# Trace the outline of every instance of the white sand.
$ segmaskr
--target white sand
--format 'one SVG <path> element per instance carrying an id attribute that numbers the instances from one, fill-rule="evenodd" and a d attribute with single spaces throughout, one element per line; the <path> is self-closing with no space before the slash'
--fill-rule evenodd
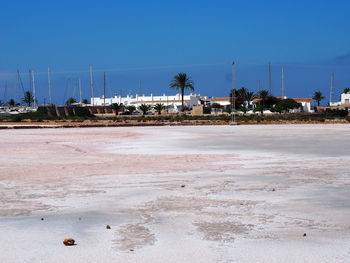
<path id="1" fill-rule="evenodd" d="M 350 262 L 350 125 L 291 125 L 286 126 L 235 126 L 161 127 L 7 130 L 0 131 L 0 262 L 227 262 Z M 62 240 L 69 237 L 75 238 L 77 245 L 72 247 L 64 247 Z M 105 228 L 107 224 L 111 226 L 110 230 Z"/>

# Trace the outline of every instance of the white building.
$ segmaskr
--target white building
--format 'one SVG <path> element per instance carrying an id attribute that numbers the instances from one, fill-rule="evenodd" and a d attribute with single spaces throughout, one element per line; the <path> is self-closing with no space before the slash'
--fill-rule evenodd
<path id="1" fill-rule="evenodd" d="M 125 97 L 123 97 L 116 95 L 113 97 L 104 99 L 104 96 L 91 98 L 91 105 L 100 106 L 104 105 L 108 106 L 114 103 L 121 103 L 125 106 L 133 105 L 137 108 L 142 104 L 147 104 L 153 106 L 158 103 L 162 104 L 170 110 L 179 111 L 181 108 L 182 103 L 181 94 L 178 94 L 169 96 L 165 94 L 161 96 L 155 96 L 152 94 L 148 96 L 144 95 L 140 96 L 136 94 L 136 96 L 129 95 Z M 188 95 L 184 95 L 184 106 L 190 108 L 201 104 L 201 99 L 200 94 L 192 94 L 192 93 Z"/>
<path id="2" fill-rule="evenodd" d="M 227 107 L 231 105 L 231 102 L 229 97 L 218 97 L 216 98 L 212 98 L 211 100 L 212 104 L 215 103 L 216 103 L 226 108 Z"/>
<path id="3" fill-rule="evenodd" d="M 341 100 L 337 102 L 330 102 L 330 106 L 335 108 L 348 110 L 350 113 L 350 92 L 345 93 L 345 92 L 341 94 Z"/>
<path id="4" fill-rule="evenodd" d="M 314 110 L 314 102 L 312 98 L 293 98 L 293 100 L 299 103 L 301 103 L 302 107 L 302 112 L 313 112 Z"/>
<path id="5" fill-rule="evenodd" d="M 314 103 L 312 99 L 310 98 L 293 98 L 296 102 L 301 103 L 302 108 L 301 109 L 302 112 L 313 112 L 314 110 Z M 216 98 L 212 98 L 211 100 L 212 104 L 215 103 L 217 103 L 224 107 L 229 107 L 231 104 L 230 97 L 220 97 Z M 261 102 L 261 99 L 257 98 L 255 98 L 255 99 L 249 102 L 250 103 L 246 102 L 246 104 L 252 105 L 253 109 L 254 108 Z M 287 99 L 287 97 L 281 97 L 277 99 Z"/>
<path id="6" fill-rule="evenodd" d="M 350 92 L 346 92 L 348 93 L 342 93 L 341 96 L 341 104 L 349 104 L 350 102 Z"/>

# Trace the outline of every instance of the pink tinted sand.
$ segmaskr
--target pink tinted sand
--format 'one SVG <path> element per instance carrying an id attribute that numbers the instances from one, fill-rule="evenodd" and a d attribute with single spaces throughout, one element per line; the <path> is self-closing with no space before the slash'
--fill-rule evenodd
<path id="1" fill-rule="evenodd" d="M 320 125 L 294 126 L 190 127 L 106 128 L 0 131 L 1 154 L 0 159 L 0 262 L 9 262 L 204 262 L 346 262 L 350 256 L 350 195 L 350 183 L 348 166 L 350 155 L 349 128 L 345 125 L 324 126 Z M 61 245 L 62 240 L 68 237 L 76 238 L 78 245 L 70 249 Z M 106 230 L 106 224 L 111 225 L 112 230 Z"/>

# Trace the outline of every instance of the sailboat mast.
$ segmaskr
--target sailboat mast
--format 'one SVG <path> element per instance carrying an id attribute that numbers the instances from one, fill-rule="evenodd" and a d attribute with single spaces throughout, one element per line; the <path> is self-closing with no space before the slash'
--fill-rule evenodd
<path id="1" fill-rule="evenodd" d="M 269 63 L 269 95 L 272 96 L 272 86 L 271 81 L 272 83 L 271 76 L 271 63 Z"/>
<path id="2" fill-rule="evenodd" d="M 106 106 L 105 102 L 106 94 L 106 72 L 104 72 L 104 106 Z"/>
<path id="3" fill-rule="evenodd" d="M 4 103 L 6 101 L 7 89 L 7 80 L 5 80 L 5 85 L 3 97 L 3 98 Z"/>
<path id="4" fill-rule="evenodd" d="M 80 98 L 79 102 L 81 105 L 82 101 L 82 97 L 81 84 L 81 80 L 79 77 L 79 89 L 80 95 L 79 100 Z"/>
<path id="5" fill-rule="evenodd" d="M 333 71 L 331 77 L 331 81 L 330 96 L 330 105 L 332 102 L 333 96 L 334 82 L 334 73 Z"/>
<path id="6" fill-rule="evenodd" d="M 28 75 L 29 73 L 28 77 L 29 75 L 29 91 L 33 92 L 32 87 L 32 79 L 31 70 L 29 69 Z"/>
<path id="7" fill-rule="evenodd" d="M 90 65 L 90 70 L 91 84 L 92 99 L 92 106 L 94 106 L 94 99 L 93 84 L 93 76 L 92 69 L 92 65 Z"/>
<path id="8" fill-rule="evenodd" d="M 282 67 L 282 78 L 281 76 L 282 80 L 282 96 L 284 99 L 285 93 L 285 84 L 284 71 L 284 67 Z"/>
<path id="9" fill-rule="evenodd" d="M 32 71 L 32 75 L 31 73 L 32 77 L 32 81 L 33 93 L 34 102 L 33 103 L 34 107 L 36 107 L 36 99 L 35 86 L 35 82 L 34 73 L 35 73 L 33 69 Z"/>
<path id="10" fill-rule="evenodd" d="M 48 66 L 48 81 L 49 95 L 49 104 L 51 107 L 52 103 L 51 90 L 51 82 L 50 73 L 50 69 Z"/>

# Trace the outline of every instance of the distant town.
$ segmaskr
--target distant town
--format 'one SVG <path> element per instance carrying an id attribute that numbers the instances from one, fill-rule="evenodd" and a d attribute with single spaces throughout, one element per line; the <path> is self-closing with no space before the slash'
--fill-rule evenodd
<path id="1" fill-rule="evenodd" d="M 113 112 L 118 115 L 153 115 L 176 114 L 181 112 L 190 113 L 194 115 L 213 114 L 231 114 L 240 115 L 263 114 L 298 113 L 308 113 L 330 111 L 343 111 L 349 113 L 350 105 L 350 88 L 346 88 L 341 95 L 339 101 L 330 101 L 327 106 L 320 106 L 320 104 L 325 98 L 321 91 L 315 91 L 312 98 L 290 98 L 286 96 L 280 97 L 275 97 L 270 90 L 259 90 L 256 94 L 244 87 L 237 89 L 232 88 L 227 97 L 215 97 L 193 93 L 195 90 L 195 85 L 191 77 L 185 73 L 177 73 L 170 82 L 169 87 L 179 92 L 173 95 L 164 94 L 160 95 L 149 94 L 151 95 L 139 94 L 122 96 L 121 94 L 115 94 L 114 97 L 106 97 L 105 93 L 101 96 L 97 97 L 93 96 L 89 100 L 85 99 L 83 100 L 81 95 L 80 80 L 79 83 L 80 93 L 79 100 L 73 97 L 68 98 L 63 106 L 51 104 L 51 96 L 48 104 L 37 105 L 37 100 L 35 96 L 34 76 L 29 91 L 24 91 L 24 95 L 20 102 L 11 99 L 7 102 L 0 102 L 0 116 L 9 116 L 13 115 L 39 111 L 58 116 L 67 115 L 63 109 L 61 114 L 59 109 L 52 110 L 53 107 L 84 108 L 88 110 L 92 114 L 96 113 L 100 114 Z M 93 95 L 93 83 L 91 77 L 91 87 Z M 51 94 L 50 81 L 49 83 L 49 93 Z"/>

